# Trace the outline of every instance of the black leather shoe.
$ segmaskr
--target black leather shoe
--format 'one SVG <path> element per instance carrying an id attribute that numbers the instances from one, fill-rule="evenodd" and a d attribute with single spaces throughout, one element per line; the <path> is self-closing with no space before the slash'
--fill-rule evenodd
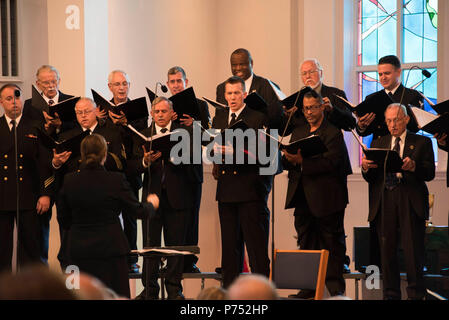
<path id="1" fill-rule="evenodd" d="M 190 267 L 186 267 L 184 268 L 184 272 L 182 273 L 201 273 L 201 271 L 197 265 L 195 264 L 191 265 Z"/>
<path id="2" fill-rule="evenodd" d="M 301 290 L 296 294 L 289 295 L 288 298 L 295 299 L 300 299 L 313 300 L 315 296 L 315 292 L 314 290 L 304 289 L 305 290 Z"/>
<path id="3" fill-rule="evenodd" d="M 157 300 L 160 298 L 156 296 L 151 296 L 150 294 L 150 297 L 146 298 L 146 293 L 145 288 L 141 293 L 134 298 L 134 300 Z"/>
<path id="4" fill-rule="evenodd" d="M 185 300 L 185 298 L 183 294 L 175 294 L 177 295 L 172 295 L 174 296 L 170 295 L 168 296 L 168 300 Z"/>
<path id="5" fill-rule="evenodd" d="M 343 273 L 347 274 L 352 272 L 351 271 L 348 265 L 346 264 L 344 264 L 343 267 Z"/>
<path id="6" fill-rule="evenodd" d="M 139 273 L 140 271 L 140 266 L 136 263 L 132 263 L 134 264 L 130 264 L 129 267 L 129 273 Z"/>

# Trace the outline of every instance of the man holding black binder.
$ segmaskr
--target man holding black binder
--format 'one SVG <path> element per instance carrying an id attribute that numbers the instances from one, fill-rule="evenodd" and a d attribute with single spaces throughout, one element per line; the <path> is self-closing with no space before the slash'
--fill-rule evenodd
<path id="1" fill-rule="evenodd" d="M 305 250 L 329 250 L 329 257 L 326 280 L 326 285 L 331 295 L 340 295 L 345 293 L 345 282 L 343 278 L 343 270 L 345 255 L 344 212 L 348 202 L 347 175 L 352 173 L 348 154 L 341 130 L 334 126 L 324 117 L 325 103 L 320 95 L 312 90 L 304 95 L 302 111 L 307 122 L 305 125 L 297 126 L 293 129 L 291 141 L 295 141 L 313 135 L 318 135 L 328 151 L 305 157 L 306 151 L 298 149 L 296 153 L 290 153 L 284 150 L 284 167 L 289 170 L 289 180 L 285 208 L 295 208 L 294 214 L 299 248 Z M 292 297 L 306 299 L 312 298 L 316 294 L 309 290 L 302 290 Z"/>
<path id="2" fill-rule="evenodd" d="M 218 203 L 221 233 L 223 285 L 226 289 L 240 273 L 243 254 L 242 240 L 246 244 L 251 272 L 269 276 L 270 264 L 268 253 L 269 221 L 269 213 L 267 209 L 267 197 L 271 179 L 270 175 L 261 175 L 259 171 L 260 167 L 256 164 L 214 164 L 213 174 L 217 181 L 216 199 Z M 267 123 L 267 118 L 263 113 L 253 110 L 244 104 L 244 100 L 246 96 L 245 83 L 243 79 L 234 76 L 225 81 L 225 95 L 229 108 L 217 111 L 213 120 L 212 128 L 225 129 L 242 120 L 250 130 L 262 129 Z M 235 155 L 234 151 L 228 146 L 219 146 L 213 150 L 224 156 L 229 152 Z"/>
<path id="3" fill-rule="evenodd" d="M 372 105 L 376 108 L 380 108 L 380 115 L 382 115 L 387 106 L 391 103 L 399 103 L 407 107 L 410 104 L 416 107 L 422 108 L 423 104 L 423 97 L 416 90 L 408 88 L 401 84 L 401 76 L 402 72 L 400 60 L 395 55 L 390 55 L 379 58 L 378 67 L 378 74 L 380 83 L 384 89 L 371 94 L 366 97 L 365 101 L 373 101 Z M 387 126 L 379 116 L 374 111 L 364 115 L 358 119 L 357 126 L 358 133 L 362 136 L 367 136 L 373 133 L 373 139 L 376 139 L 389 133 Z M 415 120 L 411 118 L 406 128 L 413 132 L 417 132 L 418 128 Z"/>
<path id="4" fill-rule="evenodd" d="M 147 247 L 161 247 L 161 241 L 162 231 L 163 229 L 165 246 L 185 246 L 185 226 L 186 220 L 190 215 L 195 202 L 192 184 L 198 183 L 192 164 L 174 164 L 171 158 L 169 148 L 165 151 L 155 149 L 151 141 L 143 145 L 136 141 L 143 141 L 136 135 L 134 158 L 128 163 L 131 170 L 140 173 L 144 173 L 143 190 L 142 195 L 144 200 L 149 193 L 156 193 L 160 200 L 160 205 L 154 217 L 147 221 L 143 220 L 144 239 Z M 158 97 L 153 101 L 151 115 L 153 120 L 151 126 L 141 132 L 146 137 L 166 135 L 182 126 L 172 121 L 173 111 L 172 101 L 164 97 Z M 179 300 L 183 299 L 181 279 L 183 270 L 183 258 L 178 256 L 167 257 L 167 267 L 165 283 L 168 299 Z M 145 285 L 149 276 L 149 286 L 139 295 L 137 299 L 145 299 L 146 295 L 150 299 L 158 299 L 160 288 L 158 284 L 159 258 L 144 261 L 142 282 Z M 147 225 L 149 229 L 147 234 Z"/>
<path id="5" fill-rule="evenodd" d="M 113 70 L 108 77 L 108 87 L 113 96 L 110 102 L 116 106 L 130 101 L 129 96 L 130 82 L 129 77 L 123 70 Z M 126 158 L 129 159 L 132 157 L 133 149 L 133 135 L 128 129 L 123 126 L 129 123 L 124 114 L 118 115 L 111 112 L 107 114 L 103 111 L 104 117 L 110 116 L 106 121 L 112 121 L 116 126 L 115 128 L 120 132 L 125 150 Z M 135 217 L 126 211 L 122 213 L 124 232 L 128 240 L 131 250 L 137 249 L 137 222 Z M 142 179 L 141 174 L 132 174 L 125 169 L 126 177 L 137 199 L 139 190 L 142 186 Z M 130 121 L 129 124 L 139 131 L 143 130 L 147 127 L 148 117 L 143 117 L 143 118 Z M 135 256 L 130 256 L 128 260 L 130 273 L 138 273 L 139 271 L 138 258 Z M 97 112 L 97 116 L 102 114 Z"/>
<path id="6" fill-rule="evenodd" d="M 408 299 L 417 300 L 423 299 L 425 292 L 423 273 L 425 255 L 424 246 L 425 222 L 429 214 L 428 190 L 425 182 L 433 179 L 435 175 L 434 155 L 431 141 L 429 138 L 411 133 L 406 129 L 410 119 L 407 113 L 405 106 L 395 103 L 388 106 L 385 112 L 385 121 L 390 133 L 372 142 L 372 148 L 380 148 L 392 150 L 398 153 L 403 160 L 402 168 L 396 173 L 388 167 L 384 168 L 384 163 L 377 163 L 364 157 L 362 161 L 362 172 L 365 179 L 369 184 L 369 215 L 368 219 L 375 227 L 378 234 L 381 257 L 383 280 L 383 294 L 385 300 L 397 300 L 401 298 L 399 265 L 397 253 L 399 238 L 401 240 L 405 258 L 408 285 L 407 289 Z"/>
<path id="7" fill-rule="evenodd" d="M 193 165 L 198 178 L 198 183 L 192 185 L 195 195 L 195 202 L 190 215 L 186 219 L 186 234 L 185 245 L 198 246 L 199 220 L 199 215 L 201 200 L 203 177 L 203 167 L 202 163 L 199 165 Z M 178 66 L 176 66 L 169 69 L 167 73 L 167 86 L 173 96 L 184 91 L 188 85 L 188 81 L 184 69 Z M 179 119 L 181 124 L 191 127 L 193 125 L 193 121 L 200 121 L 202 128 L 206 130 L 210 128 L 210 117 L 207 102 L 196 98 L 200 119 L 193 119 L 189 114 L 176 115 L 176 118 Z M 198 257 L 194 255 L 189 255 L 184 258 L 184 273 L 198 273 L 201 271 L 196 264 L 198 260 Z"/>

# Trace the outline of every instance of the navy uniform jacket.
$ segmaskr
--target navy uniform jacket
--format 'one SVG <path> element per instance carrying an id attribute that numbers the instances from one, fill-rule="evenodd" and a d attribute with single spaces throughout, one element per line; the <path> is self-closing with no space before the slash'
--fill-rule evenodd
<path id="1" fill-rule="evenodd" d="M 51 156 L 50 152 L 39 143 L 37 136 L 37 124 L 29 119 L 22 116 L 17 128 L 19 185 L 19 205 L 20 210 L 35 210 L 37 201 L 40 196 L 53 196 L 54 178 L 50 163 Z M 0 117 L 0 211 L 16 211 L 16 199 L 17 195 L 16 190 L 15 153 L 13 133 L 9 129 L 5 116 Z"/>

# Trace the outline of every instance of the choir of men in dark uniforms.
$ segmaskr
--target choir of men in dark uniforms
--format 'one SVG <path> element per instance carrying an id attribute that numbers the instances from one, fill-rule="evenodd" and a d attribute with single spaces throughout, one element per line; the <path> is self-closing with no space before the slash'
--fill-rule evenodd
<path id="1" fill-rule="evenodd" d="M 423 298 L 422 269 L 424 222 L 428 212 L 425 181 L 430 181 L 434 175 L 433 152 L 429 141 L 406 130 L 417 131 L 409 122 L 407 112 L 400 104 L 390 106 L 385 113 L 386 122 L 373 125 L 375 117 L 373 112 L 356 120 L 337 96 L 346 97 L 344 91 L 322 84 L 322 69 L 316 59 L 305 60 L 301 65 L 300 72 L 303 83 L 313 89 L 292 110 L 284 112 L 276 91 L 280 88 L 271 81 L 253 73 L 253 59 L 247 49 L 237 49 L 230 55 L 232 77 L 217 86 L 216 100 L 229 106 L 223 110 L 217 108 L 212 127 L 225 130 L 241 119 L 249 129 L 255 131 L 265 128 L 280 129 L 290 111 L 295 113 L 289 129 L 293 140 L 316 134 L 322 139 L 328 151 L 311 157 L 303 157 L 300 149 L 295 155 L 284 151 L 284 164 L 290 175 L 285 208 L 295 208 L 295 227 L 298 234 L 298 244 L 301 249 L 328 249 L 330 253 L 326 283 L 331 295 L 342 294 L 346 288 L 342 277 L 345 251 L 344 211 L 348 201 L 346 177 L 352 173 L 342 131 L 356 128 L 361 135 L 375 134 L 373 145 L 392 148 L 394 137 L 405 137 L 399 150 L 404 162 L 399 182 L 391 189 L 383 189 L 382 174 L 370 161 L 363 160 L 363 175 L 370 185 L 370 208 L 369 221 L 374 224 L 379 235 L 384 275 L 384 298 L 398 299 L 397 265 L 392 261 L 398 236 L 395 224 L 391 222 L 385 212 L 390 211 L 396 215 L 403 240 L 413 244 L 406 253 L 409 277 L 409 298 Z M 12 226 L 15 216 L 15 181 L 13 136 L 17 130 L 19 165 L 19 262 L 38 261 L 42 248 L 42 236 L 37 217 L 48 210 L 57 196 L 65 174 L 78 170 L 79 159 L 69 151 L 58 153 L 54 150 L 46 150 L 37 136 L 37 127 L 59 139 L 68 139 L 86 131 L 103 135 L 108 143 L 108 154 L 105 169 L 124 172 L 136 196 L 143 185 L 143 199 L 147 193 L 156 193 L 162 201 L 156 215 L 150 219 L 148 233 L 144 225 L 144 243 L 160 247 L 161 230 L 164 229 L 165 245 L 196 245 L 198 241 L 198 216 L 201 197 L 202 164 L 175 164 L 169 156 L 142 147 L 142 141 L 127 128 L 128 121 L 123 113 L 100 112 L 90 98 L 81 98 L 75 106 L 76 122 L 66 123 L 34 108 L 31 99 L 27 100 L 22 114 L 20 95 L 13 94 L 20 89 L 13 84 L 0 88 L 0 101 L 6 112 L 0 119 L 1 140 L 0 153 L 4 175 L 0 192 L 0 268 L 11 268 Z M 231 153 L 232 163 L 214 163 L 213 174 L 217 181 L 217 198 L 222 241 L 223 286 L 227 288 L 242 270 L 243 242 L 247 248 L 251 272 L 268 276 L 270 272 L 268 253 L 269 215 L 267 200 L 272 184 L 272 175 L 260 175 L 260 163 L 238 164 L 233 157 L 238 150 L 228 145 L 215 144 L 214 152 L 224 158 Z M 185 114 L 175 114 L 170 99 L 160 97 L 155 99 L 151 108 L 152 124 L 148 129 L 147 117 L 130 124 L 147 137 L 157 134 L 166 134 L 180 127 L 191 133 L 193 120 L 199 120 L 203 129 L 210 128 L 209 112 L 206 104 L 198 99 L 201 120 Z M 415 91 L 400 85 L 401 66 L 396 56 L 386 56 L 379 60 L 378 70 L 380 81 L 384 89 L 370 96 L 388 95 L 393 102 L 421 106 L 422 97 Z M 181 280 L 182 272 L 198 272 L 195 259 L 168 258 L 166 284 L 168 299 L 183 299 Z M 43 66 L 38 70 L 36 85 L 49 107 L 69 97 L 58 90 L 60 78 L 56 68 Z M 115 105 L 127 102 L 130 82 L 126 72 L 115 70 L 108 76 L 108 85 L 113 96 L 111 102 Z M 182 67 L 173 67 L 168 72 L 167 84 L 173 96 L 181 92 L 189 85 Z M 144 277 L 150 278 L 146 296 L 157 300 L 159 293 L 157 278 L 160 263 L 153 261 L 144 267 Z M 245 105 L 244 99 L 255 90 L 265 100 L 267 108 L 258 112 Z M 128 241 L 135 248 L 135 227 L 133 223 Z M 379 212 L 380 193 L 385 199 L 384 210 Z M 440 147 L 445 148 L 445 137 L 439 136 Z M 135 262 L 130 260 L 130 271 L 136 271 Z M 329 198 L 325 202 L 318 196 L 323 194 Z M 64 257 L 60 256 L 61 263 L 64 267 Z"/>

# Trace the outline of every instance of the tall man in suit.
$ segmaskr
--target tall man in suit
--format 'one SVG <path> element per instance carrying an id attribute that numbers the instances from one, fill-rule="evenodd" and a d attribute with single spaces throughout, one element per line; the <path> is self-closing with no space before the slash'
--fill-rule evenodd
<path id="1" fill-rule="evenodd" d="M 131 85 L 129 77 L 123 70 L 113 70 L 108 77 L 108 87 L 112 94 L 111 102 L 116 106 L 125 103 L 129 101 L 129 90 Z M 115 124 L 115 128 L 120 132 L 125 150 L 126 158 L 128 159 L 132 158 L 133 148 L 133 133 L 123 126 L 128 124 L 126 117 L 122 111 L 121 115 L 116 115 L 115 113 L 97 112 L 97 116 L 107 119 L 107 121 Z M 137 249 L 137 221 L 133 214 L 125 211 L 122 214 L 124 231 L 129 243 L 131 250 Z M 142 186 L 142 179 L 141 174 L 130 173 L 126 170 L 126 176 L 136 197 L 138 197 L 139 190 Z M 143 130 L 147 127 L 148 117 L 144 117 L 130 122 L 129 124 L 139 131 Z M 130 273 L 139 273 L 138 256 L 130 256 L 128 260 Z"/>
<path id="2" fill-rule="evenodd" d="M 214 176 L 217 180 L 217 187 L 216 198 L 218 202 L 222 242 L 222 259 L 223 287 L 228 287 L 241 271 L 241 259 L 243 252 L 243 247 L 239 244 L 242 239 L 246 245 L 251 271 L 268 277 L 270 270 L 268 251 L 269 213 L 266 209 L 267 191 L 271 181 L 271 176 L 259 174 L 259 165 L 239 164 L 214 164 Z M 231 77 L 225 83 L 225 96 L 229 108 L 217 112 L 213 120 L 212 128 L 225 129 L 237 121 L 242 119 L 250 130 L 262 129 L 267 122 L 266 116 L 262 113 L 252 110 L 243 103 L 246 96 L 245 84 L 244 80 L 238 77 Z M 214 149 L 220 154 L 234 153 L 229 147 L 225 146 Z"/>
<path id="3" fill-rule="evenodd" d="M 59 90 L 59 86 L 61 78 L 57 69 L 50 65 L 43 65 L 36 71 L 36 87 L 41 92 L 42 96 L 49 106 L 50 108 L 57 103 L 61 102 L 73 97 L 73 96 L 65 94 Z M 42 128 L 50 135 L 54 137 L 63 132 L 73 128 L 77 125 L 74 121 L 64 122 L 61 121 L 58 116 L 52 117 L 44 111 L 43 112 L 32 106 L 32 99 L 28 99 L 24 102 L 23 113 L 24 117 L 37 121 Z M 52 210 L 48 210 L 47 212 L 39 216 L 40 223 L 42 227 L 42 261 L 47 263 L 48 257 L 50 222 L 52 214 Z M 54 206 L 52 202 L 51 207 Z"/>
<path id="4" fill-rule="evenodd" d="M 285 150 L 284 154 L 286 161 L 285 166 L 289 171 L 289 181 L 285 208 L 294 208 L 295 226 L 298 236 L 298 244 L 301 249 L 316 250 L 325 249 L 329 250 L 329 259 L 326 280 L 327 287 L 331 295 L 339 295 L 345 292 L 345 282 L 343 278 L 343 270 L 345 251 L 344 212 L 348 202 L 347 177 L 352 172 L 348 154 L 341 130 L 332 125 L 324 116 L 325 103 L 319 94 L 314 91 L 310 91 L 304 95 L 303 104 L 303 112 L 308 124 L 295 127 L 292 133 L 291 142 L 314 134 L 320 137 L 327 149 L 325 153 L 310 157 L 303 157 L 300 149 L 296 154 L 290 154 Z M 314 292 L 302 290 L 294 297 L 309 298 L 314 296 Z"/>
<path id="5" fill-rule="evenodd" d="M 14 84 L 6 84 L 0 90 L 0 102 L 6 112 L 0 119 L 0 163 L 2 170 L 0 193 L 0 270 L 6 271 L 11 270 L 12 262 L 14 222 L 16 218 L 17 204 L 15 200 L 19 199 L 18 236 L 18 262 L 20 268 L 28 263 L 39 263 L 42 249 L 41 230 L 38 217 L 50 209 L 50 200 L 54 179 L 49 163 L 50 159 L 50 153 L 40 143 L 37 136 L 37 125 L 30 119 L 23 116 L 22 112 L 21 91 L 19 87 Z M 16 172 L 15 133 L 17 131 L 17 150 L 18 172 Z M 16 188 L 17 178 L 19 186 Z"/>
<path id="6" fill-rule="evenodd" d="M 281 125 L 282 109 L 282 105 L 273 87 L 279 88 L 276 84 L 261 76 L 256 75 L 253 71 L 254 61 L 249 50 L 242 48 L 238 48 L 232 52 L 230 59 L 231 71 L 233 76 L 237 76 L 244 80 L 245 84 L 245 92 L 248 94 L 255 92 L 263 98 L 267 105 L 267 109 L 262 111 L 266 115 L 267 119 L 266 126 L 271 129 L 279 129 Z M 225 89 L 226 81 L 217 86 L 216 93 L 216 101 L 227 105 L 227 101 L 225 97 Z M 265 194 L 265 205 L 263 209 L 262 215 L 270 215 L 270 210 L 266 204 L 272 187 L 272 183 L 271 181 L 266 185 Z M 243 242 L 240 234 L 239 246 L 243 246 Z M 243 255 L 240 264 L 241 271 L 243 268 Z M 267 228 L 267 238 L 268 240 L 269 225 Z M 216 268 L 217 272 L 221 271 L 221 268 Z M 276 174 L 281 173 L 280 168 Z"/>
<path id="7" fill-rule="evenodd" d="M 385 121 L 390 134 L 373 141 L 372 147 L 392 149 L 398 152 L 403 161 L 401 173 L 387 173 L 384 177 L 384 170 L 372 161 L 365 158 L 362 159 L 362 172 L 365 179 L 369 184 L 369 221 L 374 223 L 380 242 L 383 279 L 383 289 L 384 299 L 401 299 L 400 282 L 400 276 L 397 252 L 399 238 L 401 239 L 404 252 L 408 283 L 407 292 L 409 299 L 422 299 L 425 294 L 423 271 L 425 255 L 424 246 L 425 222 L 429 214 L 428 190 L 425 182 L 433 179 L 435 175 L 434 155 L 430 139 L 410 132 L 406 129 L 410 119 L 404 106 L 396 103 L 388 106 L 385 112 Z"/>
<path id="8" fill-rule="evenodd" d="M 160 198 L 160 205 L 154 217 L 151 217 L 149 221 L 144 221 L 144 238 L 146 242 L 149 236 L 149 246 L 154 247 L 161 246 L 162 229 L 164 233 L 164 241 L 166 246 L 185 246 L 185 228 L 186 220 L 191 214 L 195 201 L 195 194 L 191 184 L 199 183 L 192 164 L 174 164 L 169 154 L 165 155 L 157 150 L 149 150 L 135 144 L 135 158 L 128 163 L 132 169 L 145 175 L 142 195 L 144 200 L 149 193 L 155 193 Z M 173 111 L 172 102 L 164 97 L 158 97 L 153 102 L 151 112 L 153 124 L 141 133 L 148 137 L 158 134 L 165 134 L 182 127 L 172 121 Z M 183 268 L 183 258 L 178 256 L 167 258 L 167 269 L 165 281 L 168 299 L 183 299 L 181 280 Z M 140 294 L 140 298 L 147 296 L 151 299 L 157 299 L 160 289 L 157 281 L 159 269 L 159 261 L 152 259 L 148 263 L 144 262 L 143 271 L 143 282 L 145 286 L 146 276 L 150 278 L 150 287 Z M 150 226 L 147 234 L 145 226 Z"/>
<path id="9" fill-rule="evenodd" d="M 366 100 L 371 99 L 380 99 L 381 97 L 388 96 L 392 103 L 401 103 L 407 107 L 410 104 L 416 107 L 423 108 L 423 97 L 415 90 L 404 87 L 401 83 L 401 76 L 402 72 L 400 60 L 395 55 L 390 55 L 379 58 L 378 67 L 378 72 L 380 83 L 384 89 L 371 94 L 366 97 Z M 369 113 L 358 119 L 357 126 L 357 130 L 360 135 L 365 136 L 373 134 L 373 139 L 376 139 L 389 133 L 386 123 L 379 123 L 375 122 L 375 113 Z M 415 120 L 411 119 L 407 126 L 407 130 L 414 132 L 419 131 Z"/>
<path id="10" fill-rule="evenodd" d="M 203 165 L 194 165 L 198 178 L 198 183 L 190 187 L 194 189 L 195 195 L 195 203 L 192 209 L 190 216 L 186 218 L 186 234 L 185 245 L 190 245 L 194 246 L 198 245 L 199 219 L 199 215 L 201 200 L 203 177 Z M 187 88 L 189 82 L 186 76 L 184 69 L 178 66 L 176 66 L 169 69 L 167 73 L 167 86 L 172 95 L 178 94 Z M 176 115 L 176 118 L 180 117 L 180 123 L 185 126 L 191 127 L 193 125 L 193 121 L 200 121 L 203 128 L 208 130 L 210 127 L 210 116 L 207 103 L 203 100 L 197 99 L 200 115 L 200 119 L 194 119 L 187 114 L 181 115 Z M 194 255 L 189 255 L 184 258 L 184 273 L 199 273 L 200 271 L 196 264 L 198 260 L 198 257 Z"/>

